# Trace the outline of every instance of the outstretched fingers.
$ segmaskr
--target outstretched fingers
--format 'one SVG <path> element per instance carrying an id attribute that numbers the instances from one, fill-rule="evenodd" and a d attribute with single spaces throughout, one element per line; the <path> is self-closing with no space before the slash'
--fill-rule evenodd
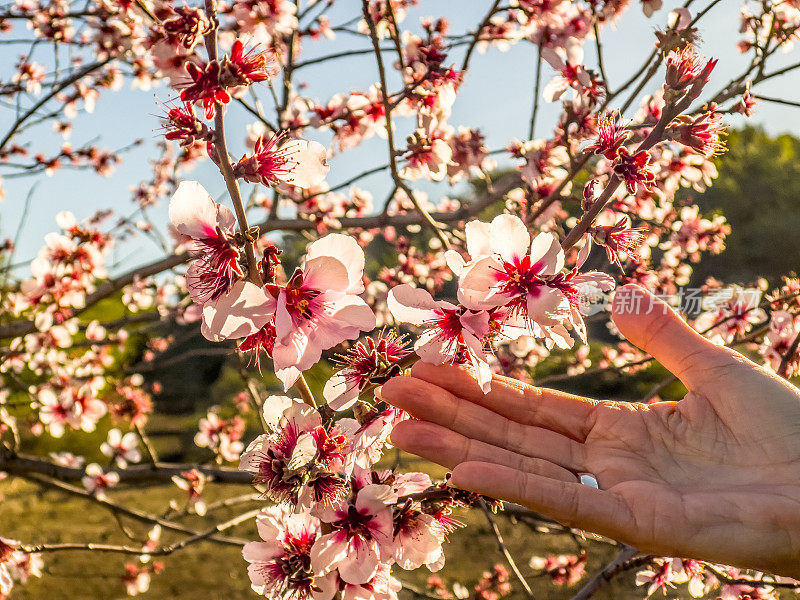
<path id="1" fill-rule="evenodd" d="M 398 376 L 385 383 L 378 393 L 381 399 L 407 412 L 413 417 L 443 427 L 461 435 L 518 454 L 546 460 L 572 471 L 579 472 L 585 470 L 585 448 L 583 444 L 561 434 L 539 427 L 525 425 L 496 413 L 489 409 L 453 394 L 433 384 L 411 376 Z"/>
<path id="2" fill-rule="evenodd" d="M 397 423 L 391 436 L 392 443 L 403 450 L 422 457 L 450 469 L 463 462 L 478 461 L 497 464 L 559 480 L 575 482 L 578 478 L 572 472 L 546 460 L 512 452 L 462 435 L 430 422 L 410 420 Z"/>
<path id="3" fill-rule="evenodd" d="M 619 540 L 626 525 L 633 522 L 628 506 L 619 498 L 610 492 L 578 483 L 569 482 L 515 469 L 499 464 L 483 462 L 463 462 L 453 469 L 450 484 L 455 487 L 516 503 L 546 515 L 569 527 L 589 530 Z"/>
<path id="4" fill-rule="evenodd" d="M 491 391 L 485 394 L 477 382 L 475 376 L 468 367 L 456 365 L 444 365 L 440 366 L 418 361 L 411 370 L 412 377 L 434 384 L 457 396 L 476 404 L 490 409 L 496 413 L 522 424 L 546 428 L 582 442 L 591 430 L 592 416 L 596 401 L 559 391 L 535 387 L 510 378 L 497 375 L 493 377 Z"/>

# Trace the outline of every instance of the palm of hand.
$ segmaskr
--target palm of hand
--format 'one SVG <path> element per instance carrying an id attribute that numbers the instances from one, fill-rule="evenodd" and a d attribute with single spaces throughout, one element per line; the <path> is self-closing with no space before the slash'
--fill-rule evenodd
<path id="1" fill-rule="evenodd" d="M 683 400 L 649 405 L 593 401 L 550 390 L 541 390 L 498 376 L 489 395 L 484 395 L 467 372 L 458 368 L 416 364 L 411 377 L 394 378 L 384 386 L 381 396 L 419 419 L 400 423 L 391 437 L 397 445 L 452 469 L 454 485 L 518 503 L 549 515 L 567 525 L 594 531 L 654 554 L 697 558 L 798 577 L 800 558 L 800 394 L 797 389 L 730 350 L 715 346 L 690 329 L 672 312 L 614 316 L 616 323 L 629 340 L 649 352 L 691 390 Z M 577 473 L 595 474 L 600 490 L 577 483 Z"/>
<path id="2" fill-rule="evenodd" d="M 603 402 L 595 408 L 596 420 L 585 441 L 587 470 L 596 476 L 600 488 L 617 497 L 625 509 L 614 522 L 615 537 L 654 554 L 703 557 L 724 563 L 739 563 L 743 545 L 747 547 L 749 565 L 774 571 L 800 553 L 800 434 L 797 413 L 793 433 L 788 420 L 768 428 L 758 423 L 754 416 L 775 410 L 759 397 L 737 393 L 725 398 L 715 398 L 713 393 L 690 392 L 680 403 L 663 403 L 636 411 Z"/>

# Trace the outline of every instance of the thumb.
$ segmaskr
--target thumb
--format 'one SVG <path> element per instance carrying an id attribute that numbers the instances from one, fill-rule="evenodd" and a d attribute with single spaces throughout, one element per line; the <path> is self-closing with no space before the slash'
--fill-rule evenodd
<path id="1" fill-rule="evenodd" d="M 695 389 L 714 380 L 715 370 L 737 364 L 736 353 L 728 349 L 718 346 L 695 331 L 668 305 L 637 285 L 626 285 L 616 292 L 613 305 L 613 319 L 620 332 L 632 343 L 652 356 L 677 377 L 690 389 Z"/>

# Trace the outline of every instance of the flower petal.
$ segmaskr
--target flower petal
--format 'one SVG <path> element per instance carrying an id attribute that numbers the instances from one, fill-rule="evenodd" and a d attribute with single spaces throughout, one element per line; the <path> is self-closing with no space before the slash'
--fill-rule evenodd
<path id="1" fill-rule="evenodd" d="M 561 271 L 564 265 L 564 254 L 558 239 L 554 234 L 548 232 L 544 232 L 537 235 L 531 244 L 530 254 L 532 263 L 540 262 L 543 267 L 541 274 L 549 275 L 553 275 Z"/>
<path id="2" fill-rule="evenodd" d="M 489 313 L 485 311 L 466 311 L 459 319 L 463 328 L 479 339 L 484 337 L 489 331 Z"/>
<path id="3" fill-rule="evenodd" d="M 311 549 L 311 562 L 314 573 L 318 575 L 324 575 L 336 568 L 341 561 L 347 556 L 347 544 L 342 538 L 342 532 L 334 532 L 320 537 L 314 543 Z"/>
<path id="4" fill-rule="evenodd" d="M 482 256 L 492 254 L 491 237 L 491 224 L 475 220 L 467 223 L 465 227 L 465 231 L 467 250 L 471 259 L 476 259 Z"/>
<path id="5" fill-rule="evenodd" d="M 275 171 L 275 177 L 296 187 L 306 189 L 320 184 L 325 178 L 330 168 L 327 162 L 327 150 L 323 145 L 317 142 L 296 139 L 287 141 L 280 149 L 281 153 L 285 153 L 296 164 L 289 172 Z"/>
<path id="6" fill-rule="evenodd" d="M 365 254 L 354 238 L 341 234 L 330 234 L 309 245 L 306 256 L 306 261 L 322 256 L 330 256 L 341 262 L 347 270 L 349 285 L 346 293 L 359 294 L 364 292 L 363 273 L 365 265 Z"/>
<path id="7" fill-rule="evenodd" d="M 510 300 L 507 296 L 497 293 L 497 275 L 502 269 L 502 265 L 494 255 L 484 257 L 476 262 L 468 264 L 462 272 L 459 281 L 457 295 L 459 302 L 468 309 L 475 310 L 483 310 L 488 309 L 506 304 Z"/>
<path id="8" fill-rule="evenodd" d="M 212 237 L 216 235 L 217 219 L 217 205 L 202 185 L 195 181 L 182 181 L 171 198 L 168 211 L 170 220 L 177 230 L 182 234 L 197 239 Z"/>
<path id="9" fill-rule="evenodd" d="M 421 325 L 434 316 L 434 310 L 439 307 L 439 303 L 424 289 L 415 288 L 408 284 L 402 284 L 392 288 L 389 292 L 387 299 L 387 305 L 394 318 L 398 321 L 416 325 Z"/>
<path id="10" fill-rule="evenodd" d="M 254 334 L 267 324 L 273 317 L 276 306 L 275 299 L 265 293 L 262 288 L 248 281 L 239 281 L 232 286 L 230 291 L 213 302 L 206 304 L 203 308 L 203 322 L 200 330 L 206 338 L 212 341 L 241 338 Z"/>
<path id="11" fill-rule="evenodd" d="M 323 390 L 323 397 L 326 401 L 329 408 L 335 411 L 343 411 L 348 409 L 355 403 L 358 398 L 359 392 L 358 386 L 354 384 L 349 384 L 341 371 L 334 374 L 326 383 Z"/>
<path id="12" fill-rule="evenodd" d="M 306 261 L 303 270 L 303 286 L 309 288 L 325 292 L 330 291 L 345 293 L 350 285 L 348 273 L 347 269 L 344 263 L 338 259 L 331 256 L 319 256 Z"/>
<path id="13" fill-rule="evenodd" d="M 358 296 L 350 295 L 337 299 L 330 303 L 331 317 L 342 326 L 356 328 L 361 331 L 369 331 L 375 328 L 376 324 L 376 317 L 372 310 L 366 302 Z M 344 340 L 338 340 L 337 344 Z"/>
<path id="14" fill-rule="evenodd" d="M 491 223 L 490 230 L 492 250 L 497 253 L 507 262 L 511 262 L 516 258 L 522 258 L 527 254 L 530 243 L 530 235 L 526 226 L 520 218 L 510 214 L 503 214 L 495 217 Z"/>

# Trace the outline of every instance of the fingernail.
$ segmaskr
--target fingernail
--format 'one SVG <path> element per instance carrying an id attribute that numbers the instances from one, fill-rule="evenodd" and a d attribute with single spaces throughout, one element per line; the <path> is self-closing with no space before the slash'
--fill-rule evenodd
<path id="1" fill-rule="evenodd" d="M 382 386 L 377 386 L 373 391 L 374 397 L 378 399 L 379 400 L 383 401 L 382 392 Z"/>

